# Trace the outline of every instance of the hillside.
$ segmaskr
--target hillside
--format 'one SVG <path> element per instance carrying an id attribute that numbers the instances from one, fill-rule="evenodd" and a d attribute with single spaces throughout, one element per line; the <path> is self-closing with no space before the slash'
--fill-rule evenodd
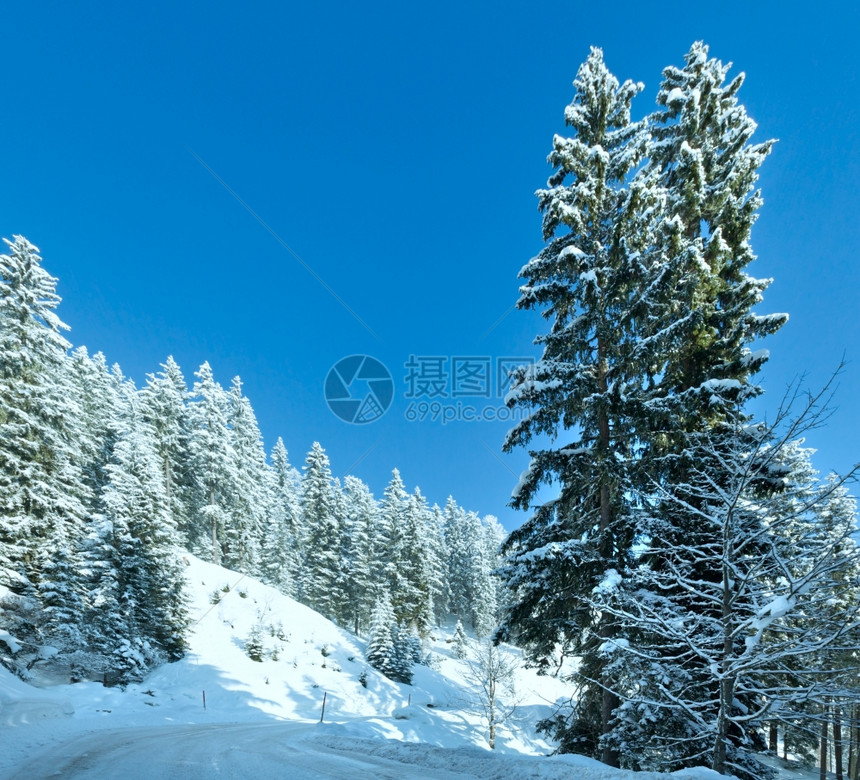
<path id="1" fill-rule="evenodd" d="M 188 656 L 181 661 L 161 667 L 142 682 L 121 690 L 92 682 L 36 688 L 0 669 L 0 777 L 106 777 L 106 765 L 125 778 L 174 776 L 176 762 L 187 764 L 189 755 L 222 756 L 201 763 L 221 766 L 221 776 L 267 777 L 292 766 L 290 778 L 338 776 L 367 777 L 569 777 L 573 765 L 579 778 L 645 777 L 612 771 L 591 760 L 573 756 L 539 759 L 552 748 L 533 733 L 533 722 L 549 712 L 553 701 L 570 694 L 561 683 L 520 668 L 516 674 L 516 716 L 498 732 L 496 753 L 489 752 L 472 684 L 467 681 L 465 664 L 453 654 L 449 631 L 437 631 L 430 645 L 434 668 L 417 666 L 413 686 L 391 682 L 364 663 L 364 642 L 304 606 L 253 579 L 185 555 L 193 625 Z M 255 625 L 262 627 L 265 660 L 255 663 L 245 652 L 245 641 Z M 711 775 L 699 770 L 680 775 L 688 778 Z M 319 725 L 323 696 L 326 700 L 325 724 Z M 342 762 L 359 760 L 361 765 L 346 769 Z M 393 774 L 385 774 L 389 765 L 401 767 Z M 237 762 L 228 770 L 222 760 Z M 182 777 L 199 776 L 189 769 Z M 517 657 L 514 647 L 503 651 Z"/>

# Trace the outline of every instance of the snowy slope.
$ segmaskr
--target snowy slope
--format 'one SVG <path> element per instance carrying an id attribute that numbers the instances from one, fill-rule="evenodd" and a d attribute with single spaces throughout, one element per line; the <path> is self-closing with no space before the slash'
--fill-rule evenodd
<path id="1" fill-rule="evenodd" d="M 496 752 L 487 750 L 486 734 L 463 663 L 454 657 L 447 632 L 439 632 L 431 646 L 436 668 L 416 666 L 413 686 L 394 683 L 365 665 L 364 642 L 265 584 L 186 555 L 193 627 L 188 657 L 157 670 L 142 683 L 121 690 L 90 682 L 40 689 L 24 684 L 0 667 L 0 778 L 75 777 L 208 777 L 215 776 L 312 778 L 316 777 L 537 778 L 577 777 L 601 780 L 646 776 L 611 770 L 590 759 L 573 756 L 542 758 L 552 747 L 534 734 L 533 723 L 550 712 L 552 702 L 571 693 L 557 681 L 520 669 L 516 682 L 517 715 L 498 732 Z M 266 657 L 260 663 L 248 658 L 244 643 L 255 625 L 262 629 Z M 713 773 L 697 770 L 679 776 L 700 778 Z M 323 696 L 326 700 L 325 723 L 319 725 Z M 366 671 L 366 689 L 359 681 Z"/>

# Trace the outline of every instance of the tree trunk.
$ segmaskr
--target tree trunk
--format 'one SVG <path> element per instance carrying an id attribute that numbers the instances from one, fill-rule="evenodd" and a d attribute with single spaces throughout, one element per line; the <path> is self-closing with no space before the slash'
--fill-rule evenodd
<path id="1" fill-rule="evenodd" d="M 850 736 L 849 759 L 849 768 L 848 772 L 850 780 L 860 780 L 860 748 L 860 726 L 857 725 L 860 714 L 860 709 L 856 705 L 852 709 L 851 727 L 849 732 Z"/>
<path id="2" fill-rule="evenodd" d="M 215 515 L 213 512 L 211 523 L 212 545 L 212 562 L 216 564 L 220 563 L 219 558 L 216 551 L 218 546 L 216 520 Z M 210 485 L 210 506 L 214 506 L 214 485 Z"/>
<path id="3" fill-rule="evenodd" d="M 601 551 L 604 562 L 614 560 L 614 551 L 610 535 L 612 520 L 611 496 L 606 474 L 600 474 L 600 515 Z M 607 686 L 612 682 L 604 679 L 604 687 L 602 691 L 601 712 L 601 734 L 606 736 L 611 730 L 611 720 L 614 712 L 620 704 L 618 697 Z M 610 428 L 607 410 L 603 408 L 598 413 L 598 449 L 601 454 L 599 462 L 602 469 L 610 457 Z M 604 339 L 598 338 L 598 391 L 605 396 L 608 389 L 607 379 L 606 350 Z M 608 766 L 619 767 L 619 757 L 617 749 L 604 745 L 601 751 L 601 761 Z M 601 617 L 600 635 L 603 640 L 612 638 L 614 631 L 605 612 Z"/>
<path id="4" fill-rule="evenodd" d="M 826 711 L 823 713 L 820 737 L 819 763 L 820 767 L 820 780 L 826 780 L 828 761 L 828 728 L 827 715 Z"/>
<path id="5" fill-rule="evenodd" d="M 771 721 L 769 725 L 769 733 L 768 748 L 776 754 L 778 751 L 778 725 L 776 721 Z"/>
<path id="6" fill-rule="evenodd" d="M 727 664 L 732 652 L 731 618 L 731 580 L 729 568 L 724 561 L 722 569 L 722 620 L 723 642 L 721 665 L 720 696 L 717 728 L 712 765 L 712 769 L 721 774 L 726 774 L 727 744 L 731 709 L 734 701 L 734 678 L 728 674 Z M 723 531 L 725 537 L 731 524 L 729 515 Z M 724 538 L 723 543 L 727 550 L 728 540 Z"/>
<path id="7" fill-rule="evenodd" d="M 833 734 L 834 756 L 834 768 L 836 776 L 836 780 L 844 780 L 843 771 L 843 750 L 842 737 L 841 710 L 839 706 L 834 706 L 833 713 Z"/>

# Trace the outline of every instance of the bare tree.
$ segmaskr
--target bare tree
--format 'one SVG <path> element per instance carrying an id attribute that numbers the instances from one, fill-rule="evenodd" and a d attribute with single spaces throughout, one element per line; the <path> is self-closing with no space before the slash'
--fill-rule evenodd
<path id="1" fill-rule="evenodd" d="M 513 714 L 516 708 L 514 679 L 517 665 L 513 658 L 502 648 L 493 644 L 489 639 L 469 644 L 469 651 L 465 660 L 467 668 L 466 678 L 474 687 L 476 697 L 474 701 L 488 727 L 488 741 L 490 748 L 494 750 L 497 726 L 505 723 Z"/>

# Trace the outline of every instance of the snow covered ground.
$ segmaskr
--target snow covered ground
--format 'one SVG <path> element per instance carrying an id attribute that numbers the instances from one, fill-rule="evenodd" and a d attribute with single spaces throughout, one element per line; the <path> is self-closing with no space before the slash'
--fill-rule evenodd
<path id="1" fill-rule="evenodd" d="M 253 579 L 186 556 L 194 625 L 190 653 L 182 661 L 159 668 L 143 682 L 123 690 L 90 683 L 39 688 L 25 684 L 0 667 L 0 779 L 33 780 L 40 778 L 213 778 L 391 778 L 539 778 L 545 780 L 575 777 L 585 780 L 645 780 L 657 776 L 612 770 L 593 760 L 575 756 L 546 757 L 553 747 L 534 734 L 533 724 L 569 693 L 560 682 L 522 669 L 516 674 L 516 716 L 498 731 L 495 752 L 487 748 L 486 733 L 463 662 L 454 656 L 449 632 L 440 632 L 431 645 L 436 669 L 417 665 L 412 687 L 392 682 L 365 665 L 364 642 L 305 607 Z M 256 624 L 262 630 L 266 657 L 259 663 L 248 658 L 243 644 Z M 710 769 L 679 772 L 676 777 L 700 780 L 717 777 Z M 324 723 L 320 723 L 324 695 L 326 704 Z"/>

